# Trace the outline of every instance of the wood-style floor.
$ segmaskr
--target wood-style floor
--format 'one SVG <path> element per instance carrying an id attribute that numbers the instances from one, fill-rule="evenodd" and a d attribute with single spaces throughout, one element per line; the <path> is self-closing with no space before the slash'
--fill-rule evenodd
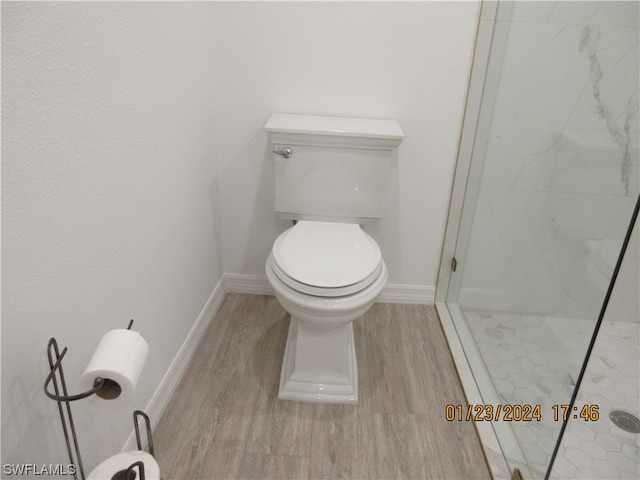
<path id="1" fill-rule="evenodd" d="M 331 405 L 277 400 L 278 384 L 289 320 L 288 315 L 273 296 L 228 294 L 206 333 L 182 381 L 154 433 L 155 452 L 164 480 L 183 479 L 456 479 L 490 479 L 473 423 L 445 421 L 445 405 L 466 403 L 436 312 L 429 306 L 390 304 L 375 304 L 365 316 L 355 322 L 354 329 L 359 375 L 359 405 Z"/>

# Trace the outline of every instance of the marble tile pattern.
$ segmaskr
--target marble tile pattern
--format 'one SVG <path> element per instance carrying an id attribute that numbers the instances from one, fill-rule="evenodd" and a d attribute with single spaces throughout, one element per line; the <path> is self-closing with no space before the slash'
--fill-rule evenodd
<path id="1" fill-rule="evenodd" d="M 478 300 L 503 304 L 507 298 L 510 310 L 565 318 L 593 318 L 600 305 L 640 187 L 638 98 L 639 58 L 639 2 L 565 2 L 501 2 L 495 29 L 495 42 L 504 39 L 504 45 L 493 45 L 487 80 L 472 164 L 477 177 L 468 180 L 477 197 L 460 292 L 460 303 L 477 304 Z M 542 305 L 542 311 L 533 312 L 536 306 Z"/>
<path id="2" fill-rule="evenodd" d="M 510 423 L 525 456 L 530 470 L 537 479 L 544 476 L 561 427 L 561 421 L 554 419 L 554 406 L 569 403 L 595 323 L 582 320 L 495 313 L 464 312 L 468 323 L 499 397 L 505 404 L 541 405 L 542 421 Z M 640 364 L 639 325 L 635 323 L 603 322 L 598 338 L 577 398 L 578 413 L 586 404 L 598 406 L 599 418 L 595 421 L 571 418 L 555 463 L 552 478 L 601 479 L 626 478 L 638 478 L 640 465 L 639 444 L 640 436 L 624 432 L 613 425 L 608 418 L 609 411 L 620 408 L 640 415 L 639 390 Z M 563 410 L 558 406 L 560 418 Z"/>
<path id="3" fill-rule="evenodd" d="M 640 325 L 626 322 L 603 322 L 582 383 L 576 400 L 577 412 L 581 411 L 586 404 L 589 408 L 594 405 L 598 405 L 599 417 L 597 421 L 586 421 L 581 418 L 570 417 L 550 478 L 555 479 L 573 478 L 596 479 L 640 479 L 640 435 L 628 432 L 614 425 L 609 418 L 609 412 L 614 409 L 621 409 L 640 417 Z"/>

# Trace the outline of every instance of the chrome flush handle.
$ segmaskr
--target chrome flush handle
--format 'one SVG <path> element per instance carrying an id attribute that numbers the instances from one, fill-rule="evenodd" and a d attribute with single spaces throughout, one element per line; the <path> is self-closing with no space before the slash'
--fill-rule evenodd
<path id="1" fill-rule="evenodd" d="M 289 147 L 284 147 L 283 149 L 279 151 L 275 150 L 272 152 L 275 154 L 283 156 L 286 158 L 289 158 L 292 154 L 292 149 Z"/>

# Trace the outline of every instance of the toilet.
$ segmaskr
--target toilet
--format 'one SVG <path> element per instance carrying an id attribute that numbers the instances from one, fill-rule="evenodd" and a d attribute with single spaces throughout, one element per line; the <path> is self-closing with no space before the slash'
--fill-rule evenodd
<path id="1" fill-rule="evenodd" d="M 273 148 L 275 167 L 275 210 L 281 218 L 293 220 L 293 225 L 277 237 L 265 266 L 266 276 L 278 300 L 291 317 L 281 372 L 278 399 L 326 403 L 358 404 L 358 381 L 353 329 L 353 321 L 362 316 L 372 305 L 384 287 L 387 279 L 387 269 L 379 247 L 373 238 L 361 228 L 361 224 L 373 223 L 382 217 L 386 191 L 396 149 L 405 137 L 397 121 L 299 115 L 273 114 L 264 127 Z"/>

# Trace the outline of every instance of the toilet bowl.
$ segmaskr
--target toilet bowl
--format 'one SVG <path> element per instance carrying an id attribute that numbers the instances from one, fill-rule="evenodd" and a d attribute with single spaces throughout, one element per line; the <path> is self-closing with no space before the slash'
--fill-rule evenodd
<path id="1" fill-rule="evenodd" d="M 275 242 L 265 268 L 266 274 L 276 297 L 291 317 L 281 374 L 279 393 L 279 399 L 329 403 L 358 403 L 358 376 L 352 322 L 363 315 L 372 305 L 386 283 L 387 270 L 376 242 L 356 224 L 312 221 L 299 221 L 296 225 L 281 234 Z"/>

